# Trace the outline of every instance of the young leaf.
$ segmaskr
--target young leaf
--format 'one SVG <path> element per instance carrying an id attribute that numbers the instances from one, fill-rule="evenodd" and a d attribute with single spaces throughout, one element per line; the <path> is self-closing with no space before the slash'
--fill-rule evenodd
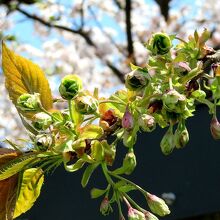
<path id="1" fill-rule="evenodd" d="M 103 190 L 104 189 L 93 188 L 91 191 L 91 198 L 94 199 L 95 199 L 103 195 L 107 190 L 107 188 Z"/>
<path id="2" fill-rule="evenodd" d="M 39 160 L 41 159 L 36 157 L 38 155 L 31 153 L 30 154 L 22 155 L 17 158 L 14 159 L 10 161 L 9 162 L 2 165 L 0 163 L 0 181 L 8 178 L 12 176 L 21 171 L 24 167 L 25 166 L 34 161 Z M 1 156 L 0 158 L 1 160 Z"/>
<path id="3" fill-rule="evenodd" d="M 98 166 L 100 164 L 96 163 L 92 163 L 94 164 L 90 164 L 85 170 L 81 181 L 81 185 L 84 187 L 86 187 L 86 185 L 87 185 L 90 178 L 93 172 Z"/>
<path id="4" fill-rule="evenodd" d="M 44 178 L 44 177 L 42 174 L 42 169 L 32 168 L 24 171 L 22 179 L 20 191 L 17 200 L 14 214 L 14 218 L 15 218 L 29 210 L 33 205 L 36 200 L 40 194 L 40 191 L 43 184 Z"/>
<path id="5" fill-rule="evenodd" d="M 76 161 L 76 163 L 69 165 L 68 166 L 66 162 L 65 161 L 64 166 L 66 170 L 66 171 L 70 172 L 74 172 L 82 168 L 85 163 L 85 161 L 81 159 L 80 159 Z"/>
<path id="6" fill-rule="evenodd" d="M 100 126 L 96 125 L 88 125 L 80 129 L 80 138 L 91 139 L 95 139 L 100 138 L 103 134 L 104 133 L 102 128 Z"/>
<path id="7" fill-rule="evenodd" d="M 19 96 L 25 93 L 31 93 L 29 94 L 39 93 L 41 97 L 41 102 L 43 107 L 48 110 L 52 108 L 52 96 L 50 88 L 47 80 L 43 72 L 39 67 L 39 66 L 26 59 L 22 57 L 17 55 L 7 48 L 7 47 L 3 42 L 2 47 L 2 65 L 4 74 L 6 78 L 5 83 L 7 89 L 9 93 L 10 98 L 16 107 L 17 100 Z M 25 114 L 18 110 L 20 112 L 27 117 L 30 117 L 30 114 Z"/>
<path id="8" fill-rule="evenodd" d="M 3 220 L 12 220 L 13 218 L 13 213 L 16 199 L 16 195 L 18 179 L 18 175 L 14 175 L 9 178 L 0 181 L 0 219 Z M 19 155 L 19 152 L 18 152 L 14 150 L 1 148 L 0 151 L 0 167 L 4 164 L 15 158 Z"/>

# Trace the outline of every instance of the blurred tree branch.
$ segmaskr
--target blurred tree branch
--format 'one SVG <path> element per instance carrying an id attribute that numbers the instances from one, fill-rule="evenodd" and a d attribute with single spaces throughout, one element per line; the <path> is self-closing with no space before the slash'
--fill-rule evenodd
<path id="1" fill-rule="evenodd" d="M 168 20 L 169 16 L 169 2 L 170 4 L 171 0 L 155 0 L 158 5 L 159 5 L 161 12 L 161 13 L 164 17 L 166 21 Z"/>
<path id="2" fill-rule="evenodd" d="M 46 21 L 38 16 L 31 14 L 18 6 L 14 9 L 16 10 L 27 17 L 31 19 L 39 22 L 47 27 L 51 28 L 55 28 L 64 31 L 66 31 L 73 34 L 77 34 L 84 38 L 84 39 L 88 45 L 93 47 L 96 48 L 97 48 L 96 44 L 94 43 L 89 34 L 89 32 L 85 31 L 81 28 L 76 30 L 65 26 L 54 24 L 52 22 Z M 104 62 L 113 72 L 119 79 L 122 82 L 124 82 L 124 74 L 109 61 L 103 58 L 102 54 L 98 53 L 96 53 L 96 56 L 100 58 L 100 60 Z"/>

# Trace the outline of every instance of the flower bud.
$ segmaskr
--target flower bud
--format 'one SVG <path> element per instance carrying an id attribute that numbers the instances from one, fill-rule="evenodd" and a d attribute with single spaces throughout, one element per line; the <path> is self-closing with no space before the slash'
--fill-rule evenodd
<path id="1" fill-rule="evenodd" d="M 175 146 L 174 141 L 173 129 L 171 125 L 170 127 L 165 134 L 162 139 L 160 145 L 162 151 L 164 155 L 169 155 L 173 150 Z"/>
<path id="2" fill-rule="evenodd" d="M 146 132 L 150 132 L 154 130 L 156 128 L 156 124 L 155 119 L 153 116 L 147 114 L 143 114 L 143 116 L 142 114 L 138 121 L 139 123 L 140 128 L 144 131 Z"/>
<path id="3" fill-rule="evenodd" d="M 33 117 L 32 123 L 34 127 L 40 130 L 45 130 L 52 124 L 52 120 L 51 116 L 43 112 L 38 112 L 40 113 L 35 114 Z"/>
<path id="4" fill-rule="evenodd" d="M 169 52 L 172 46 L 172 43 L 170 38 L 167 34 L 159 32 L 152 35 L 152 37 L 149 41 L 148 46 L 147 44 L 147 49 L 149 49 L 151 51 L 153 55 L 163 55 Z"/>
<path id="5" fill-rule="evenodd" d="M 131 130 L 133 128 L 134 124 L 133 116 L 132 115 L 128 108 L 129 107 L 127 107 L 122 119 L 122 127 L 126 129 L 127 130 Z"/>
<path id="6" fill-rule="evenodd" d="M 145 214 L 139 211 L 138 210 L 131 207 L 129 207 L 128 212 L 128 220 L 145 220 Z"/>
<path id="7" fill-rule="evenodd" d="M 143 73 L 137 69 L 135 70 L 134 70 L 126 75 L 125 81 L 125 85 L 129 90 L 136 91 L 140 90 L 148 85 L 149 81 L 148 77 L 147 77 L 146 73 Z"/>
<path id="8" fill-rule="evenodd" d="M 165 109 L 172 112 L 173 111 L 177 113 L 181 113 L 185 110 L 186 104 L 186 97 L 175 90 L 173 88 L 163 95 L 163 102 Z"/>
<path id="9" fill-rule="evenodd" d="M 94 98 L 91 96 L 87 95 L 84 95 L 76 97 L 75 102 L 76 106 L 76 110 L 81 114 L 85 114 L 84 115 L 88 114 L 92 114 L 96 112 L 98 108 L 98 101 Z"/>
<path id="10" fill-rule="evenodd" d="M 35 144 L 38 149 L 42 151 L 45 151 L 51 146 L 53 141 L 51 136 L 50 136 L 46 134 L 39 134 L 41 135 L 37 135 L 35 140 Z"/>
<path id="11" fill-rule="evenodd" d="M 127 153 L 123 161 L 123 165 L 122 167 L 124 168 L 125 172 L 123 172 L 127 175 L 130 175 L 134 170 L 136 166 L 137 162 L 136 161 L 136 157 L 133 151 L 131 151 Z"/>
<path id="12" fill-rule="evenodd" d="M 189 139 L 189 134 L 187 130 L 184 122 L 179 122 L 179 123 L 174 135 L 174 140 L 176 148 L 181 148 L 183 147 L 188 143 Z"/>
<path id="13" fill-rule="evenodd" d="M 217 118 L 218 117 L 213 116 L 212 121 L 211 119 L 210 130 L 212 135 L 215 140 L 220 139 L 220 124 Z"/>
<path id="14" fill-rule="evenodd" d="M 75 97 L 82 88 L 82 82 L 80 78 L 76 75 L 68 75 L 63 78 L 59 87 L 59 92 L 63 99 L 69 100 Z"/>
<path id="15" fill-rule="evenodd" d="M 105 216 L 111 214 L 109 213 L 113 212 L 113 210 L 111 206 L 108 198 L 106 197 L 104 197 L 103 201 L 101 203 L 100 208 L 100 212 L 103 213 L 101 214 Z"/>
<path id="16" fill-rule="evenodd" d="M 151 213 L 147 211 L 143 214 L 145 214 L 145 220 L 159 220 L 156 216 Z"/>
<path id="17" fill-rule="evenodd" d="M 31 94 L 25 93 L 26 94 L 22 94 L 17 100 L 17 107 L 24 111 L 35 111 L 39 110 L 40 104 L 40 94 L 38 93 Z"/>
<path id="18" fill-rule="evenodd" d="M 149 193 L 148 192 L 146 197 L 148 205 L 150 209 L 153 213 L 158 215 L 160 216 L 164 216 L 170 214 L 170 211 L 164 200 L 156 196 Z"/>

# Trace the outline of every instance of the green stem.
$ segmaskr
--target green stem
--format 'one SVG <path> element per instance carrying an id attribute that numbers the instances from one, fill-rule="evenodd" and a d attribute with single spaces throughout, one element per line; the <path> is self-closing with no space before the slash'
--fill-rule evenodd
<path id="1" fill-rule="evenodd" d="M 108 173 L 108 169 L 106 163 L 103 162 L 101 165 L 102 167 L 102 169 L 106 179 L 108 182 L 113 188 L 114 190 L 115 184 Z"/>
<path id="2" fill-rule="evenodd" d="M 129 201 L 135 208 L 144 213 L 147 211 L 141 207 L 129 196 L 125 193 L 123 193 L 124 197 L 128 200 L 129 200 Z"/>
<path id="3" fill-rule="evenodd" d="M 131 181 L 125 178 L 113 173 L 114 172 L 108 171 L 108 173 L 116 178 L 124 181 L 135 187 L 137 189 L 142 193 L 145 195 L 149 193 L 143 189 L 139 186 Z"/>
<path id="4" fill-rule="evenodd" d="M 72 100 L 68 100 L 68 104 L 70 116 L 72 122 L 74 123 L 73 109 L 72 106 Z"/>
<path id="5" fill-rule="evenodd" d="M 178 37 L 175 37 L 175 39 L 176 39 L 186 44 L 188 43 L 184 40 Z"/>
<path id="6" fill-rule="evenodd" d="M 170 76 L 169 79 L 169 87 L 171 91 L 173 88 L 172 78 Z"/>

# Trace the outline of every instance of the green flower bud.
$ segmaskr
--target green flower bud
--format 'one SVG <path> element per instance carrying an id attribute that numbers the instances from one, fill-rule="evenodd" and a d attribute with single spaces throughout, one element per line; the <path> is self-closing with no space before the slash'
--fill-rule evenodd
<path id="1" fill-rule="evenodd" d="M 150 209 L 153 213 L 158 215 L 160 216 L 164 216 L 170 214 L 170 212 L 169 208 L 166 204 L 164 200 L 156 196 L 149 193 L 148 192 L 146 197 L 148 205 Z"/>
<path id="2" fill-rule="evenodd" d="M 147 211 L 143 214 L 145 214 L 145 220 L 159 220 L 156 216 L 151 213 Z"/>
<path id="3" fill-rule="evenodd" d="M 136 161 L 136 157 L 133 151 L 131 151 L 127 153 L 123 161 L 123 163 L 122 167 L 124 168 L 124 172 L 126 175 L 130 175 L 134 170 L 136 166 L 137 162 Z"/>
<path id="4" fill-rule="evenodd" d="M 147 75 L 146 74 L 146 73 L 141 72 L 141 71 L 137 69 L 135 70 L 134 70 L 126 75 L 125 81 L 125 85 L 129 90 L 136 91 L 140 90 L 147 86 L 149 82 L 149 79 Z"/>
<path id="5" fill-rule="evenodd" d="M 181 148 L 183 147 L 188 143 L 189 139 L 189 134 L 187 130 L 184 122 L 179 122 L 179 123 L 174 135 L 174 140 L 176 148 Z"/>
<path id="6" fill-rule="evenodd" d="M 52 120 L 51 116 L 43 112 L 38 112 L 40 113 L 35 114 L 33 117 L 32 123 L 34 127 L 40 130 L 45 130 L 52 124 Z"/>
<path id="7" fill-rule="evenodd" d="M 149 41 L 148 46 L 147 44 L 147 49 L 149 49 L 151 51 L 153 55 L 163 55 L 169 52 L 172 46 L 172 43 L 170 38 L 167 34 L 159 32 L 152 35 L 152 37 Z"/>
<path id="8" fill-rule="evenodd" d="M 156 128 L 156 124 L 155 119 L 153 116 L 147 114 L 143 114 L 143 116 L 142 114 L 138 121 L 139 123 L 140 128 L 144 131 L 146 132 L 150 132 L 154 130 Z"/>
<path id="9" fill-rule="evenodd" d="M 92 114 L 96 112 L 98 108 L 98 101 L 94 98 L 91 96 L 87 95 L 84 95 L 76 97 L 75 102 L 76 106 L 76 110 L 81 114 L 87 115 L 88 114 Z"/>
<path id="10" fill-rule="evenodd" d="M 68 75 L 63 78 L 59 87 L 59 92 L 63 99 L 65 99 L 69 100 L 75 97 L 82 88 L 82 82 L 80 78 L 76 75 L 71 75 L 73 74 L 69 75 Z"/>
<path id="11" fill-rule="evenodd" d="M 205 99 L 206 95 L 206 93 L 202 90 L 198 89 L 198 90 L 193 91 L 191 94 L 192 97 L 196 99 L 201 100 Z"/>
<path id="12" fill-rule="evenodd" d="M 52 146 L 53 140 L 51 136 L 46 134 L 39 134 L 41 135 L 37 135 L 35 141 L 35 145 L 37 148 L 38 149 L 42 151 L 46 151 L 48 148 Z"/>
<path id="13" fill-rule="evenodd" d="M 172 128 L 171 124 L 169 128 L 163 137 L 160 144 L 161 149 L 164 155 L 169 155 L 173 150 L 175 146 L 174 142 L 173 127 Z"/>
<path id="14" fill-rule="evenodd" d="M 105 216 L 111 214 L 109 213 L 113 212 L 113 210 L 111 206 L 108 198 L 106 196 L 101 203 L 100 208 L 100 212 L 103 213 L 101 214 Z"/>
<path id="15" fill-rule="evenodd" d="M 129 207 L 128 212 L 128 220 L 145 220 L 145 214 L 131 207 Z"/>
<path id="16" fill-rule="evenodd" d="M 185 110 L 187 102 L 186 97 L 175 90 L 173 89 L 171 89 L 163 95 L 162 100 L 163 100 L 163 104 L 166 110 L 171 112 L 173 111 L 177 113 L 181 113 Z"/>
<path id="17" fill-rule="evenodd" d="M 211 121 L 210 128 L 210 130 L 212 135 L 215 140 L 220 139 L 220 124 L 218 120 L 214 115 Z"/>
<path id="18" fill-rule="evenodd" d="M 38 93 L 31 94 L 25 93 L 26 94 L 22 94 L 17 100 L 17 107 L 21 109 L 23 111 L 35 111 L 39 110 L 40 104 L 40 94 Z"/>

